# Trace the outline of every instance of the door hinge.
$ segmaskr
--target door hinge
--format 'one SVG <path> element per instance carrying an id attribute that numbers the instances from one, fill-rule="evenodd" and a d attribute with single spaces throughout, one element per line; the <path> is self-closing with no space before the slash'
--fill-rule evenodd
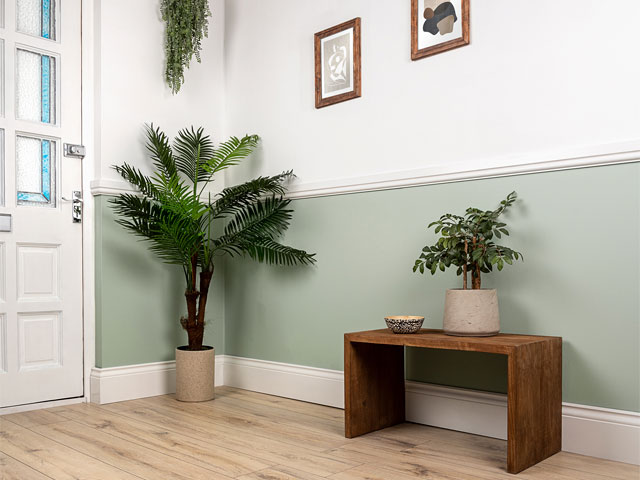
<path id="1" fill-rule="evenodd" d="M 68 157 L 83 158 L 85 157 L 85 146 L 77 144 L 73 144 L 63 143 L 64 151 L 64 155 Z"/>

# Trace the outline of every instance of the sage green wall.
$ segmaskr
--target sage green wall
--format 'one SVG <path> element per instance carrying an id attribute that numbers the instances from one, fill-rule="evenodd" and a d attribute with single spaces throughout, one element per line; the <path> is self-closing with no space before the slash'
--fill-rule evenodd
<path id="1" fill-rule="evenodd" d="M 173 360 L 175 356 L 174 350 L 176 346 L 186 344 L 186 334 L 179 325 L 179 317 L 187 311 L 184 302 L 184 279 L 180 268 L 163 264 L 148 250 L 146 245 L 115 223 L 113 212 L 108 203 L 109 196 L 97 196 L 95 200 L 96 220 L 96 366 L 101 368 Z M 215 346 L 217 353 L 224 353 L 224 292 L 223 269 L 217 268 L 208 303 L 205 343 Z"/>
<path id="2" fill-rule="evenodd" d="M 498 288 L 503 332 L 563 336 L 563 400 L 569 402 L 640 412 L 640 300 L 640 163 L 526 175 L 293 201 L 295 218 L 285 240 L 290 244 L 317 252 L 318 266 L 313 268 L 272 267 L 239 260 L 226 265 L 225 342 L 226 354 L 341 370 L 343 363 L 343 336 L 345 332 L 384 327 L 383 316 L 390 314 L 424 314 L 426 327 L 441 328 L 445 288 L 460 286 L 454 271 L 432 277 L 411 273 L 411 267 L 422 246 L 435 237 L 425 226 L 444 212 L 462 212 L 469 205 L 492 209 L 509 191 L 518 190 L 521 200 L 507 216 L 512 234 L 507 244 L 525 253 L 526 261 L 484 279 L 483 287 Z M 506 390 L 506 361 L 498 355 L 418 350 L 407 353 L 409 379 L 502 392 Z"/>

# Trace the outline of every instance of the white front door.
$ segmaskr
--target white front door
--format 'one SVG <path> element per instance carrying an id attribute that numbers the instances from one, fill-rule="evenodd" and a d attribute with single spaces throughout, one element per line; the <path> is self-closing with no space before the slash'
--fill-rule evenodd
<path id="1" fill-rule="evenodd" d="M 63 143 L 81 144 L 81 0 L 3 0 L 0 4 L 4 9 L 0 18 L 0 50 L 2 58 L 0 81 L 2 103 L 0 121 L 1 149 L 0 166 L 0 407 L 83 396 L 82 255 L 82 225 L 72 221 L 72 191 L 81 191 L 81 159 L 63 156 Z"/>

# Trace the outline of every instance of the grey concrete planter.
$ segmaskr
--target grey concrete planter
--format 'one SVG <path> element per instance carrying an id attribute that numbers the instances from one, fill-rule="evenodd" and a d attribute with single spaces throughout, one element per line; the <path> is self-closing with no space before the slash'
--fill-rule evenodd
<path id="1" fill-rule="evenodd" d="M 458 336 L 492 336 L 499 333 L 500 327 L 499 312 L 497 290 L 493 289 L 468 290 L 458 289 L 450 289 L 446 291 L 443 325 L 443 329 L 446 334 Z"/>
<path id="2" fill-rule="evenodd" d="M 214 347 L 204 347 L 206 350 L 194 351 L 186 350 L 186 347 L 178 347 L 176 350 L 176 399 L 180 401 L 189 402 L 200 402 L 214 399 L 215 352 Z"/>

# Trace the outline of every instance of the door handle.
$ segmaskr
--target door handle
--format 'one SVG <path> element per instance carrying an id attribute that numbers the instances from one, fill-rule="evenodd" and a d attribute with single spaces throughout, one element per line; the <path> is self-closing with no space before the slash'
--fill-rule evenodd
<path id="1" fill-rule="evenodd" d="M 72 219 L 73 223 L 82 223 L 82 203 L 83 205 L 82 192 L 80 191 L 72 191 L 72 199 L 65 198 L 67 197 L 62 197 L 62 200 L 66 202 L 72 202 Z"/>

